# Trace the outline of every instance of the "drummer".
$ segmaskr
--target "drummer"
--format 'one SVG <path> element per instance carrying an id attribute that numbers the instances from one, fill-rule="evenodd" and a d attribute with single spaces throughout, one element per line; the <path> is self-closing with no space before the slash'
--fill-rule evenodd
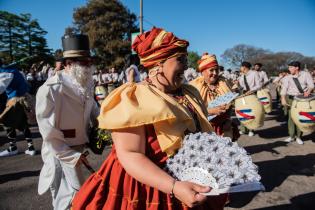
<path id="1" fill-rule="evenodd" d="M 258 90 L 262 87 L 262 83 L 261 82 L 260 77 L 257 71 L 251 70 L 251 63 L 245 61 L 241 63 L 240 72 L 241 70 L 241 75 L 238 79 L 239 89 L 240 89 L 240 93 L 243 94 L 253 91 L 253 92 Z M 247 134 L 247 132 L 249 137 L 254 136 L 254 134 L 253 130 L 250 130 L 248 129 L 243 125 L 241 123 L 240 128 L 240 134 Z"/>
<path id="2" fill-rule="evenodd" d="M 190 84 L 196 88 L 199 92 L 201 96 L 206 107 L 208 107 L 208 104 L 219 96 L 232 91 L 222 76 L 220 76 L 219 66 L 215 55 L 209 55 L 208 53 L 204 53 L 200 60 L 198 62 L 198 69 L 202 75 L 191 81 Z M 218 135 L 222 135 L 230 137 L 235 141 L 239 136 L 238 129 L 236 125 L 232 123 L 230 119 L 231 115 L 231 108 L 227 105 L 223 105 L 208 109 L 208 115 L 218 115 L 210 121 L 215 131 Z"/>
<path id="3" fill-rule="evenodd" d="M 261 69 L 263 65 L 260 63 L 255 63 L 254 66 L 254 70 L 258 72 L 260 79 L 261 83 L 261 87 L 262 86 L 266 85 L 269 81 L 268 77 L 266 72 L 262 70 Z"/>
<path id="4" fill-rule="evenodd" d="M 314 89 L 314 85 L 311 74 L 308 72 L 300 70 L 301 63 L 298 61 L 294 61 L 288 64 L 290 74 L 283 78 L 281 90 L 281 101 L 282 105 L 288 107 L 288 129 L 290 137 L 285 140 L 287 142 L 291 142 L 295 140 L 298 144 L 302 145 L 304 143 L 301 139 L 302 133 L 299 129 L 294 123 L 291 117 L 290 107 L 295 96 L 300 95 L 304 95 L 304 97 L 309 97 Z"/>

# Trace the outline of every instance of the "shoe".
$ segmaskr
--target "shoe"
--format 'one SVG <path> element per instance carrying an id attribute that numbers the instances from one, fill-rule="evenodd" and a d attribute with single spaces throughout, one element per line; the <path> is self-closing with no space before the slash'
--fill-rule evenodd
<path id="1" fill-rule="evenodd" d="M 37 151 L 28 149 L 25 151 L 25 155 L 26 154 L 33 156 L 37 153 L 35 152 Z"/>
<path id="2" fill-rule="evenodd" d="M 5 150 L 1 152 L 0 153 L 0 157 L 4 157 L 17 155 L 18 154 L 18 150 L 17 149 L 13 150 L 8 149 L 6 150 Z"/>
<path id="3" fill-rule="evenodd" d="M 241 131 L 239 131 L 239 134 L 241 135 L 245 134 Z"/>
<path id="4" fill-rule="evenodd" d="M 305 143 L 298 137 L 296 139 L 297 144 L 302 145 Z"/>
<path id="5" fill-rule="evenodd" d="M 285 138 L 284 142 L 288 142 L 289 143 L 295 140 L 293 139 L 295 138 L 290 137 L 286 139 Z"/>
<path id="6" fill-rule="evenodd" d="M 248 136 L 250 137 L 254 136 L 254 133 L 251 131 L 249 131 Z"/>

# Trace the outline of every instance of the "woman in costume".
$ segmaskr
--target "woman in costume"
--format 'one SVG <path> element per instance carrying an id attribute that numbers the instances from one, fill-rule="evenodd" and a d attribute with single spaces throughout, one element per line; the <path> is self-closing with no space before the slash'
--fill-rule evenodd
<path id="1" fill-rule="evenodd" d="M 133 44 L 133 48 L 138 54 L 144 67 L 149 70 L 149 79 L 142 83 L 127 83 L 118 88 L 108 96 L 102 104 L 98 127 L 111 130 L 114 144 L 111 152 L 99 170 L 88 179 L 77 194 L 73 201 L 73 209 L 102 209 L 111 210 L 115 209 L 138 210 L 155 210 L 188 209 L 192 207 L 196 209 L 222 209 L 226 201 L 226 196 L 218 196 L 209 198 L 199 193 L 211 191 L 210 189 L 190 182 L 177 181 L 163 170 L 167 159 L 176 153 L 180 146 L 185 134 L 199 131 L 208 132 L 212 129 L 205 115 L 206 110 L 203 105 L 199 94 L 194 88 L 188 85 L 182 85 L 183 73 L 187 66 L 187 50 L 188 42 L 176 37 L 171 33 L 159 28 L 153 28 L 152 30 L 138 36 Z"/>
<path id="2" fill-rule="evenodd" d="M 198 69 L 202 75 L 189 83 L 196 88 L 199 92 L 202 98 L 204 104 L 207 108 L 210 102 L 214 100 L 219 96 L 223 95 L 231 91 L 224 78 L 219 75 L 219 66 L 215 55 L 209 55 L 208 53 L 204 53 L 200 60 L 198 62 Z M 234 125 L 230 119 L 231 114 L 231 110 L 229 105 L 223 105 L 212 108 L 208 108 L 208 115 L 217 115 L 210 122 L 214 129 L 216 134 L 231 137 L 231 139 L 235 141 L 239 138 L 239 133 L 236 125 Z"/>

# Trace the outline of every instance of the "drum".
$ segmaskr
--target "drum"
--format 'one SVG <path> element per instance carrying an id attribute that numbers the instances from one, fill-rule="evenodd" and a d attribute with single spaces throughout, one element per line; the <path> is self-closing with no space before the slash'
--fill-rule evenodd
<path id="1" fill-rule="evenodd" d="M 238 119 L 243 125 L 249 129 L 256 129 L 264 125 L 264 116 L 265 116 L 263 107 L 257 97 L 254 93 L 251 94 L 244 94 L 240 96 L 235 99 L 235 112 Z"/>
<path id="2" fill-rule="evenodd" d="M 103 87 L 105 86 L 99 85 L 95 87 L 95 98 L 100 105 L 107 95 L 107 92 L 105 88 Z"/>
<path id="3" fill-rule="evenodd" d="M 306 98 L 303 96 L 296 96 L 293 101 L 291 107 L 291 117 L 293 121 L 300 130 L 304 132 L 314 132 L 315 130 L 315 95 L 311 95 L 311 96 Z"/>
<path id="4" fill-rule="evenodd" d="M 257 91 L 257 96 L 259 100 L 263 106 L 264 109 L 266 113 L 270 113 L 272 110 L 272 100 L 271 95 L 269 89 L 265 88 Z"/>

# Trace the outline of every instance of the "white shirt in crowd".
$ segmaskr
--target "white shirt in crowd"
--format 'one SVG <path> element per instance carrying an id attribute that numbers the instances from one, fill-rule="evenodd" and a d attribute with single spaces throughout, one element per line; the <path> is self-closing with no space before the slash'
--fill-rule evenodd
<path id="1" fill-rule="evenodd" d="M 260 78 L 258 72 L 253 70 L 249 70 L 244 76 L 244 74 L 242 75 L 238 78 L 239 82 L 239 84 L 241 87 L 243 89 L 247 91 L 255 91 L 261 88 L 262 87 Z M 247 90 L 245 83 L 244 77 L 246 77 L 246 80 L 248 84 L 249 88 L 249 90 Z"/>
<path id="2" fill-rule="evenodd" d="M 144 81 L 148 76 L 147 72 L 143 71 L 141 72 L 140 73 L 140 81 Z"/>
<path id="3" fill-rule="evenodd" d="M 110 82 L 114 83 L 118 82 L 118 80 L 119 74 L 115 72 L 113 72 L 108 74 L 107 75 L 107 80 Z"/>
<path id="4" fill-rule="evenodd" d="M 314 85 L 311 74 L 308 72 L 304 71 L 300 71 L 297 75 L 294 75 L 290 74 L 286 76 L 282 79 L 281 91 L 280 94 L 283 95 L 287 95 L 296 96 L 301 94 L 296 84 L 295 83 L 293 78 L 297 78 L 304 92 L 309 90 L 313 90 L 314 89 Z"/>
<path id="5" fill-rule="evenodd" d="M 128 80 L 128 76 L 131 69 L 135 70 L 134 71 L 134 82 L 136 83 L 141 81 L 140 78 L 140 74 L 136 65 L 132 64 L 133 65 L 129 65 L 131 66 L 125 70 L 125 82 L 131 82 L 129 81 Z"/>
<path id="6" fill-rule="evenodd" d="M 199 76 L 198 72 L 193 68 L 188 68 L 188 69 L 184 71 L 184 76 L 187 82 L 189 82 L 193 80 Z"/>
<path id="7" fill-rule="evenodd" d="M 231 73 L 228 71 L 224 71 L 222 75 L 224 78 L 228 80 L 231 79 Z"/>
<path id="8" fill-rule="evenodd" d="M 265 71 L 260 71 L 262 70 L 258 71 L 259 76 L 260 78 L 261 86 L 262 86 L 269 82 L 268 76 L 267 75 Z"/>
<path id="9" fill-rule="evenodd" d="M 26 78 L 27 81 L 34 81 L 34 77 L 33 77 L 32 73 L 27 73 Z"/>

